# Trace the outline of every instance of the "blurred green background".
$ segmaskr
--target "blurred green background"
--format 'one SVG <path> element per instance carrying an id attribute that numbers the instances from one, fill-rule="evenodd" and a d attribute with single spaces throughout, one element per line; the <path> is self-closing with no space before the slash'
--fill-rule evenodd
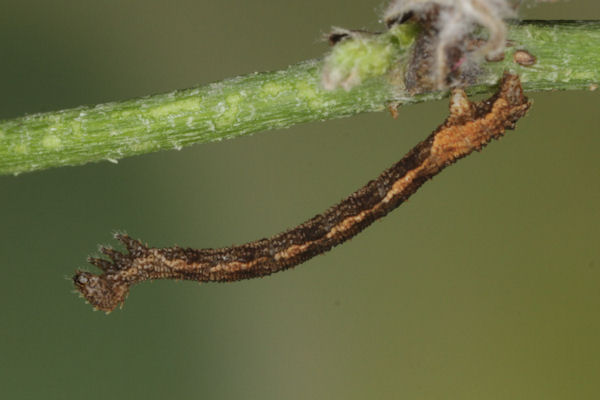
<path id="1" fill-rule="evenodd" d="M 600 95 L 599 91 L 532 94 L 535 104 L 528 117 L 504 139 L 442 173 L 402 207 L 348 243 L 293 270 L 263 279 L 230 284 L 159 281 L 135 286 L 124 308 L 104 316 L 75 296 L 68 278 L 101 243 L 114 244 L 110 233 L 121 229 L 156 246 L 220 247 L 269 236 L 319 213 L 386 169 L 441 122 L 448 108 L 445 101 L 402 108 L 397 121 L 384 112 L 312 124 L 216 143 L 122 160 L 119 164 L 101 163 L 0 178 L 0 318 L 0 397 L 7 399 L 161 399 L 168 398 L 245 399 L 588 399 L 600 397 L 600 194 L 598 152 L 600 145 Z M 279 69 L 294 62 L 320 56 L 328 47 L 319 39 L 332 26 L 377 29 L 383 1 L 162 1 L 2 0 L 0 4 L 0 118 L 115 100 L 188 87 L 254 71 Z M 525 18 L 600 19 L 600 4 L 593 0 L 572 1 L 523 9 Z"/>

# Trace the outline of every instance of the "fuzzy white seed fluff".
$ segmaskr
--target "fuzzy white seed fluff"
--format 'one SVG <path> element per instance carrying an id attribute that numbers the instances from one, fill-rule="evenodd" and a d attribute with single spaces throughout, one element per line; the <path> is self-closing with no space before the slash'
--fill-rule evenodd
<path id="1" fill-rule="evenodd" d="M 435 80 L 439 83 L 439 86 L 443 86 L 444 78 L 448 66 L 444 65 L 445 61 L 444 53 L 448 46 L 458 42 L 478 25 L 487 29 L 489 36 L 488 42 L 478 50 L 475 55 L 495 58 L 503 53 L 506 40 L 506 27 L 503 19 L 514 16 L 514 4 L 506 0 L 393 0 L 384 13 L 384 20 L 388 22 L 393 21 L 410 12 L 417 14 L 424 13 L 436 6 L 440 6 L 440 13 L 437 21 L 438 39 L 433 52 L 435 58 L 433 71 Z"/>

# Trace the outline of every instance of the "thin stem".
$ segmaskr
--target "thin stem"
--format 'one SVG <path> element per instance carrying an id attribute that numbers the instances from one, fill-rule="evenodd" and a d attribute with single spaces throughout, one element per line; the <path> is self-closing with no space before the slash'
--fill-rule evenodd
<path id="1" fill-rule="evenodd" d="M 117 160 L 124 157 L 223 139 L 264 130 L 287 127 L 300 123 L 348 116 L 363 112 L 383 111 L 389 103 L 408 104 L 442 98 L 446 93 L 431 93 L 414 96 L 393 84 L 388 73 L 370 78 L 351 90 L 325 91 L 321 85 L 322 61 L 307 61 L 276 72 L 257 73 L 199 87 L 119 102 L 26 116 L 0 122 L 0 174 L 15 174 L 58 166 L 82 164 L 102 160 Z M 486 64 L 477 82 L 466 91 L 470 94 L 491 92 L 505 69 L 518 73 L 526 91 L 585 89 L 600 82 L 600 22 L 551 22 L 532 21 L 510 26 L 509 36 L 512 43 L 503 61 Z M 533 66 L 520 66 L 513 61 L 513 53 L 518 49 L 526 49 L 538 59 Z M 389 62 L 397 62 L 398 58 L 391 57 Z"/>

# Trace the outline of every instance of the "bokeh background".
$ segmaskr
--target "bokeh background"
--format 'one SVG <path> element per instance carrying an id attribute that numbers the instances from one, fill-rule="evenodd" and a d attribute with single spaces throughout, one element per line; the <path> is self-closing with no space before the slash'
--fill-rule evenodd
<path id="1" fill-rule="evenodd" d="M 230 284 L 160 281 L 135 286 L 124 308 L 106 316 L 78 299 L 67 279 L 101 243 L 114 244 L 110 233 L 121 229 L 156 246 L 221 247 L 272 235 L 321 212 L 391 165 L 442 121 L 448 108 L 445 101 L 402 108 L 397 121 L 384 112 L 306 125 L 232 140 L 122 160 L 117 166 L 106 162 L 0 178 L 0 397 L 7 399 L 193 399 L 588 399 L 600 397 L 600 162 L 600 91 L 531 94 L 536 104 L 514 133 L 442 173 L 399 209 L 346 244 L 295 269 L 264 279 Z M 327 48 L 320 38 L 332 25 L 376 29 L 384 1 L 284 1 L 24 0 L 0 1 L 0 118 L 115 100 L 188 87 L 254 71 L 281 69 L 291 63 L 320 56 Z M 527 18 L 599 19 L 600 4 L 593 0 L 576 0 L 524 8 Z"/>

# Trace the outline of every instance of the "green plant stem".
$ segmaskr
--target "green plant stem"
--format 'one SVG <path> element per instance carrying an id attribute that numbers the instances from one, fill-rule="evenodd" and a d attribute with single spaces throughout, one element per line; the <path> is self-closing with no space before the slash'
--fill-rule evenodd
<path id="1" fill-rule="evenodd" d="M 191 144 L 208 142 L 260 131 L 291 126 L 298 123 L 344 117 L 363 112 L 382 111 L 391 103 L 407 104 L 442 98 L 447 94 L 439 92 L 415 96 L 391 84 L 387 74 L 369 79 L 349 91 L 342 90 L 326 91 L 320 85 L 321 61 L 307 61 L 276 72 L 256 73 L 199 87 L 125 101 L 26 116 L 0 122 L 0 174 L 13 174 L 66 165 L 73 165 L 102 160 L 117 160 L 124 157 L 166 149 L 178 149 Z M 529 21 L 510 26 L 510 46 L 503 61 L 485 63 L 477 82 L 467 90 L 470 94 L 491 92 L 505 69 L 518 73 L 527 91 L 588 89 L 600 81 L 600 22 Z M 536 65 L 525 67 L 514 63 L 512 55 L 518 49 L 525 49 L 537 57 Z"/>

